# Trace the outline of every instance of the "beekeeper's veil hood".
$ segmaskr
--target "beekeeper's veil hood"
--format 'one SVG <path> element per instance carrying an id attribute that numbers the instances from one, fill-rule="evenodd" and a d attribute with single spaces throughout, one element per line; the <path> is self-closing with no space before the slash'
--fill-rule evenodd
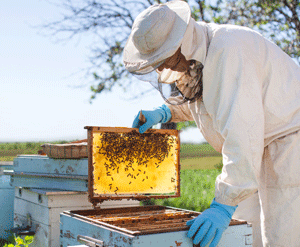
<path id="1" fill-rule="evenodd" d="M 207 53 L 207 28 L 205 23 L 196 23 L 191 17 L 191 11 L 189 5 L 184 1 L 178 0 L 168 2 L 164 4 L 156 4 L 149 7 L 138 15 L 134 22 L 131 33 L 124 48 L 123 57 L 123 61 L 125 66 L 128 71 L 136 75 L 143 75 L 148 74 L 160 66 L 167 58 L 172 56 L 181 47 L 181 53 L 185 56 L 186 60 L 195 60 L 203 64 Z M 166 69 L 159 75 L 163 78 L 176 78 L 176 72 Z"/>

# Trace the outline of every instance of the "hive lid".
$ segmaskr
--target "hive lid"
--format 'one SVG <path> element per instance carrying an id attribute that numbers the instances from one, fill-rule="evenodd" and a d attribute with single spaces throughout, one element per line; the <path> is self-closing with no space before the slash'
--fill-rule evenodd
<path id="1" fill-rule="evenodd" d="M 179 136 L 177 130 L 164 130 L 150 129 L 145 134 L 140 134 L 137 129 L 131 128 L 109 127 L 99 127 L 87 126 L 88 133 L 89 193 L 89 199 L 94 205 L 105 200 L 130 199 L 136 199 L 141 200 L 153 198 L 180 197 L 180 166 L 179 162 L 180 144 Z"/>

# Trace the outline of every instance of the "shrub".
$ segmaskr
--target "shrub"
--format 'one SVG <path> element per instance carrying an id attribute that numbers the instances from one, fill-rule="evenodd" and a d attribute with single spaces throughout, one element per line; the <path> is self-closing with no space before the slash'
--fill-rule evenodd
<path id="1" fill-rule="evenodd" d="M 24 239 L 18 236 L 17 235 L 14 239 L 14 243 L 9 244 L 5 244 L 4 247 L 27 247 L 33 242 L 34 236 L 25 236 L 25 238 Z"/>

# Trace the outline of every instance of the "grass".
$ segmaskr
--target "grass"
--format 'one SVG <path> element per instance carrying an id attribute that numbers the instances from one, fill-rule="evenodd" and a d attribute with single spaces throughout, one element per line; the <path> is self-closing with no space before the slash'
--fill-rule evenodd
<path id="1" fill-rule="evenodd" d="M 214 197 L 215 182 L 216 178 L 221 172 L 219 169 L 210 169 L 206 170 L 182 170 L 180 175 L 181 179 L 180 186 L 180 197 L 176 198 L 160 199 L 152 199 L 149 201 L 144 202 L 144 205 L 158 205 L 169 206 L 191 210 L 201 212 L 208 208 Z"/>
<path id="2" fill-rule="evenodd" d="M 203 157 L 201 158 L 195 158 L 185 159 L 181 159 L 180 164 L 181 162 L 181 170 L 194 169 L 215 169 L 217 164 L 221 163 L 222 161 L 222 157 Z"/>
<path id="3" fill-rule="evenodd" d="M 0 161 L 6 161 L 4 162 L 9 161 L 14 161 L 12 160 L 16 157 L 14 156 L 0 156 Z"/>
<path id="4" fill-rule="evenodd" d="M 0 143 L 0 161 L 13 161 L 13 160 L 17 155 L 24 154 L 37 154 L 39 150 L 43 149 L 42 148 L 41 145 L 45 143 L 50 143 L 48 142 L 15 142 L 13 143 Z M 68 141 L 58 141 L 56 142 L 50 142 L 58 144 L 65 143 Z"/>
<path id="5" fill-rule="evenodd" d="M 222 155 L 216 151 L 207 143 L 202 143 L 204 144 L 181 144 L 180 151 L 180 158 L 183 159 L 195 158 L 195 157 L 199 158 L 200 157 L 217 157 Z"/>

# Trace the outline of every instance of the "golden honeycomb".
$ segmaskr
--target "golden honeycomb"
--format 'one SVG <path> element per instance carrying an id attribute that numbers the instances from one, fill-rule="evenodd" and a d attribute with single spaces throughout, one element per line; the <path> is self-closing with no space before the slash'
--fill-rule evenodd
<path id="1" fill-rule="evenodd" d="M 118 132 L 93 132 L 92 151 L 93 175 L 93 188 L 95 195 L 128 194 L 171 194 L 176 192 L 178 182 L 179 162 L 178 160 L 179 144 L 178 136 L 174 135 L 154 132 L 156 130 L 151 130 L 143 134 L 138 133 L 135 129 L 130 131 Z"/>

